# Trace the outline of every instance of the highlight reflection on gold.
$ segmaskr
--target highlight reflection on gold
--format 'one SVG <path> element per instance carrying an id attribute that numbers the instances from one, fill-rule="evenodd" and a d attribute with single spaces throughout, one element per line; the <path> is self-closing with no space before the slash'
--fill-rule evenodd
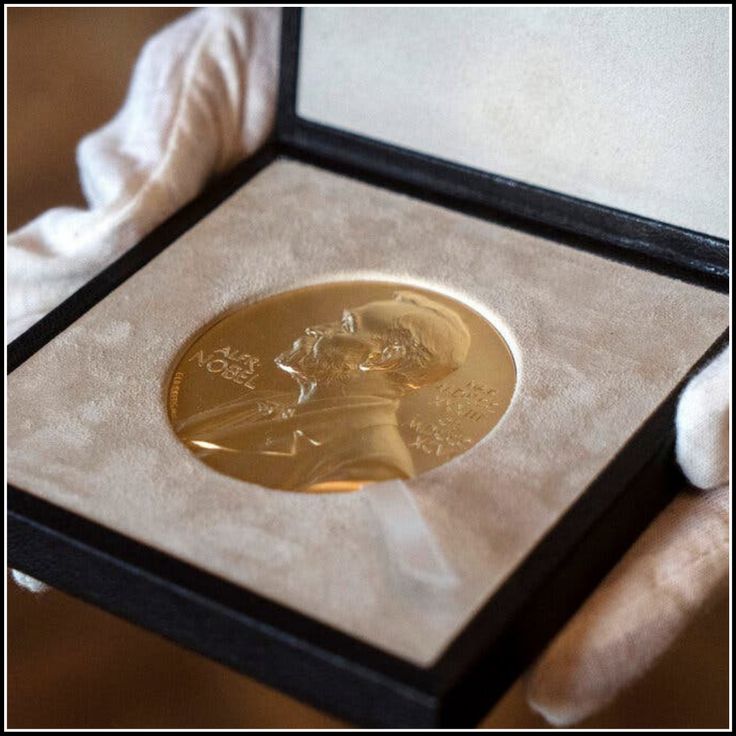
<path id="1" fill-rule="evenodd" d="M 174 369 L 169 389 L 169 415 L 177 435 L 203 462 L 228 475 L 272 488 L 316 492 L 355 491 L 367 482 L 410 477 L 444 462 L 471 447 L 495 425 L 509 404 L 515 381 L 515 367 L 509 349 L 497 331 L 477 313 L 451 298 L 423 289 L 379 282 L 335 282 L 286 292 L 234 310 L 204 331 L 188 348 Z"/>

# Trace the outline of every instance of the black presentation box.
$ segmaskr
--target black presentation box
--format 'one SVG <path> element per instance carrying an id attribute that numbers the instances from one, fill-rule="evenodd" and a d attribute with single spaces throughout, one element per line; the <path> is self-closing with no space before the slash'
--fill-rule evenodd
<path id="1" fill-rule="evenodd" d="M 682 479 L 673 461 L 674 413 L 678 394 L 690 374 L 727 341 L 724 333 L 618 452 L 612 460 L 474 615 L 431 666 L 423 667 L 322 622 L 42 498 L 33 488 L 8 487 L 8 564 L 58 588 L 356 724 L 395 727 L 464 726 L 475 724 L 523 671 L 669 499 Z M 729 288 L 729 250 L 725 240 L 516 181 L 305 120 L 297 114 L 297 90 L 302 10 L 283 10 L 280 99 L 276 130 L 268 146 L 208 189 L 10 345 L 7 354 L 11 373 L 97 304 L 277 159 L 291 159 L 559 244 L 722 292 Z"/>

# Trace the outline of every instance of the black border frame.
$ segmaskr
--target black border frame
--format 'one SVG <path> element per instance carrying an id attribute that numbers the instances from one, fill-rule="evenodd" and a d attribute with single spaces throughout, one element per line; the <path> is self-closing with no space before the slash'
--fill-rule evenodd
<path id="1" fill-rule="evenodd" d="M 725 332 L 456 638 L 432 668 L 421 668 L 267 599 L 11 486 L 8 490 L 8 560 L 11 566 L 341 717 L 363 724 L 392 726 L 469 726 L 477 722 L 565 621 L 666 502 L 681 479 L 672 459 L 676 399 L 687 378 L 728 340 Z M 728 289 L 728 245 L 725 241 L 620 212 L 315 125 L 299 119 L 295 112 L 300 9 L 284 9 L 279 117 L 275 140 L 166 222 L 8 346 L 8 369 L 12 371 L 279 156 L 295 158 L 464 212 L 721 291 Z"/>

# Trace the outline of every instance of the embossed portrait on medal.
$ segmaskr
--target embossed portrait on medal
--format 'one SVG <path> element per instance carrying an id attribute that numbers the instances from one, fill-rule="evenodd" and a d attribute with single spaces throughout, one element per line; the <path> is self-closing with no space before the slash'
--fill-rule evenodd
<path id="1" fill-rule="evenodd" d="M 205 331 L 184 354 L 173 371 L 168 394 L 169 415 L 178 437 L 197 457 L 220 472 L 271 488 L 313 492 L 356 490 L 368 482 L 411 477 L 466 450 L 491 429 L 509 403 L 516 374 L 512 357 L 499 333 L 477 313 L 455 301 L 422 289 L 378 282 L 338 282 L 287 292 L 235 310 Z M 490 346 L 497 355 L 492 364 L 486 363 L 482 382 L 472 366 Z"/>

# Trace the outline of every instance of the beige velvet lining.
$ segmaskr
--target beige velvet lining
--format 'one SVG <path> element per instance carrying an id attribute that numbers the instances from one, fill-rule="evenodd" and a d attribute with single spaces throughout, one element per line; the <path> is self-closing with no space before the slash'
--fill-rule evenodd
<path id="1" fill-rule="evenodd" d="M 293 162 L 280 161 L 273 164 L 9 376 L 8 473 L 11 483 L 423 666 L 432 662 L 557 518 L 567 509 L 728 323 L 728 297 L 607 260 Z M 515 351 L 520 376 L 513 404 L 495 431 L 465 454 L 407 483 L 460 584 L 443 590 L 417 584 L 404 575 L 386 546 L 366 489 L 358 493 L 320 496 L 271 491 L 216 474 L 181 446 L 169 428 L 163 398 L 166 375 L 178 350 L 202 325 L 236 302 L 323 280 L 370 275 L 443 289 L 495 318 Z"/>

